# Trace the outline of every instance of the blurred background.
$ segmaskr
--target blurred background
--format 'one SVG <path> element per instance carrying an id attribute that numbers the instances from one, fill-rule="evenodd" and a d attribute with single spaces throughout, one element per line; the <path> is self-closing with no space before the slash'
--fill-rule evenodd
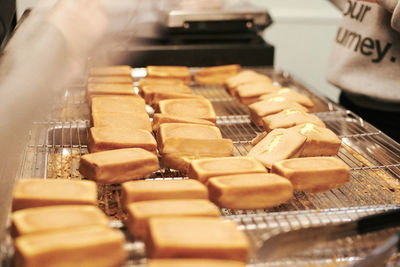
<path id="1" fill-rule="evenodd" d="M 336 102 L 340 91 L 326 82 L 325 75 L 331 48 L 341 14 L 329 1 L 319 0 L 250 0 L 249 3 L 253 4 L 261 9 L 267 9 L 274 21 L 273 25 L 268 28 L 264 31 L 263 36 L 267 41 L 275 47 L 275 68 L 287 71 L 321 94 L 326 96 Z M 38 0 L 17 0 L 17 17 L 20 18 L 24 11 L 28 8 L 35 6 Z"/>

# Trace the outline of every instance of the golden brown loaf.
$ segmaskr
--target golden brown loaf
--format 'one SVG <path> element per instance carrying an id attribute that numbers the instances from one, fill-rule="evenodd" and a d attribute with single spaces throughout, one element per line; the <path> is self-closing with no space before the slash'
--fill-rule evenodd
<path id="1" fill-rule="evenodd" d="M 277 162 L 272 166 L 272 172 L 283 176 L 291 181 L 295 190 L 306 191 L 316 193 L 325 191 L 333 188 L 337 188 L 343 185 L 350 180 L 350 169 L 344 162 L 337 158 L 333 157 L 308 157 L 304 158 L 289 159 Z"/>
<path id="2" fill-rule="evenodd" d="M 308 112 L 308 109 L 301 105 L 295 102 L 291 101 L 287 101 L 283 99 L 274 99 L 273 101 L 267 100 L 265 100 L 253 103 L 254 104 L 249 105 L 249 108 L 250 116 L 254 123 L 255 123 L 259 126 L 262 126 L 262 121 L 263 117 L 279 113 L 286 109 L 294 109 L 299 110 L 304 112 Z"/>
<path id="3" fill-rule="evenodd" d="M 115 65 L 113 66 L 107 66 L 91 67 L 89 70 L 89 76 L 132 76 L 132 70 L 131 66 L 123 65 Z"/>
<path id="4" fill-rule="evenodd" d="M 83 155 L 80 159 L 79 172 L 86 178 L 94 180 L 98 183 L 103 183 L 107 184 L 120 183 L 130 180 L 144 178 L 153 172 L 159 169 L 158 157 L 155 154 L 140 148 L 127 148 L 123 149 L 111 150 Z"/>
<path id="5" fill-rule="evenodd" d="M 236 64 L 231 64 L 233 65 L 226 65 L 203 68 L 197 71 L 196 72 L 194 76 L 195 81 L 200 84 L 207 85 L 214 85 L 218 86 L 220 85 L 224 85 L 226 79 L 230 77 L 239 73 L 241 69 L 240 65 Z"/>
<path id="6" fill-rule="evenodd" d="M 265 100 L 282 97 L 288 101 L 291 101 L 296 102 L 306 107 L 311 111 L 311 110 L 314 106 L 314 104 L 311 99 L 307 96 L 303 94 L 297 92 L 289 88 L 283 88 L 272 94 L 261 95 L 259 99 L 260 101 Z"/>
<path id="7" fill-rule="evenodd" d="M 146 105 L 143 99 L 138 97 L 128 96 L 96 96 L 92 98 L 91 111 L 93 113 L 132 113 L 130 114 L 146 113 Z"/>
<path id="8" fill-rule="evenodd" d="M 148 114 L 144 113 L 140 114 L 122 113 L 91 113 L 93 127 L 121 128 L 140 129 L 145 130 L 150 132 L 152 131 L 151 124 Z"/>
<path id="9" fill-rule="evenodd" d="M 127 211 L 128 215 L 127 226 L 131 235 L 136 237 L 145 238 L 149 219 L 153 218 L 168 217 L 220 217 L 220 212 L 218 207 L 208 200 L 202 199 L 174 199 L 172 200 L 157 200 L 143 201 L 132 203 L 127 206 Z"/>
<path id="10" fill-rule="evenodd" d="M 208 120 L 214 123 L 216 122 L 216 115 L 213 107 L 210 101 L 206 99 L 200 98 L 194 99 L 173 99 L 163 100 L 159 102 L 159 107 L 160 113 L 168 115 L 182 116 Z"/>
<path id="11" fill-rule="evenodd" d="M 154 78 L 176 79 L 182 80 L 185 84 L 189 84 L 191 81 L 191 75 L 188 67 L 184 66 L 147 66 L 146 69 L 147 73 L 147 77 Z"/>
<path id="12" fill-rule="evenodd" d="M 16 251 L 15 262 L 15 266 L 36 267 L 36 266 L 47 267 L 59 266 L 63 267 L 72 266 L 85 266 L 89 267 L 110 266 L 118 266 L 124 262 L 127 257 L 124 247 L 125 239 L 123 234 L 118 230 L 111 229 L 107 227 L 91 225 L 91 226 L 73 228 L 62 231 L 57 231 L 46 233 L 27 235 L 16 238 L 15 243 Z"/>
<path id="13" fill-rule="evenodd" d="M 148 131 L 140 129 L 119 128 L 103 127 L 91 127 L 89 137 L 88 146 L 90 153 L 92 153 L 109 150 L 125 148 L 142 148 L 148 151 L 157 154 L 157 144 L 153 135 Z"/>
<path id="14" fill-rule="evenodd" d="M 225 221 L 218 218 L 196 217 L 188 217 L 180 218 L 172 217 L 170 218 L 152 218 L 149 222 L 149 234 L 145 241 L 147 254 L 149 258 L 208 258 L 234 260 L 246 262 L 248 253 L 248 241 L 244 233 L 237 229 L 237 225 L 232 221 Z"/>
<path id="15" fill-rule="evenodd" d="M 307 140 L 303 148 L 303 150 L 300 156 L 302 157 L 325 156 L 333 156 L 337 154 L 339 150 L 341 145 L 341 141 L 336 134 L 329 129 L 324 127 L 319 126 L 312 123 L 306 123 L 289 128 L 289 130 L 293 130 L 307 137 Z"/>
<path id="16" fill-rule="evenodd" d="M 175 138 L 180 138 L 185 139 L 189 138 L 194 140 L 201 139 L 222 139 L 222 135 L 218 127 L 212 126 L 196 124 L 184 123 L 167 123 L 165 124 L 161 124 L 157 133 L 157 141 L 160 153 L 163 153 L 163 147 L 165 143 L 168 139 Z"/>
<path id="17" fill-rule="evenodd" d="M 272 81 L 268 76 L 260 74 L 254 71 L 250 70 L 244 70 L 236 75 L 228 78 L 225 83 L 225 84 L 229 91 L 231 95 L 235 96 L 236 94 L 236 88 L 241 85 L 245 84 L 263 82 L 272 83 Z"/>
<path id="18" fill-rule="evenodd" d="M 88 79 L 88 84 L 91 83 L 101 83 L 120 84 L 132 84 L 133 82 L 133 77 L 131 76 L 126 75 L 124 76 L 89 76 Z"/>
<path id="19" fill-rule="evenodd" d="M 84 205 L 97 205 L 97 185 L 92 181 L 74 180 L 56 179 L 23 179 L 17 181 L 13 192 L 12 209 L 17 210 L 29 208 L 56 205 L 71 205 L 75 204 Z"/>
<path id="20" fill-rule="evenodd" d="M 312 123 L 321 127 L 325 127 L 324 122 L 320 118 L 316 116 L 297 109 L 286 109 L 279 113 L 267 116 L 262 119 L 263 125 L 265 131 L 269 132 L 275 129 L 282 128 L 289 128 L 299 124 L 308 123 Z"/>
<path id="21" fill-rule="evenodd" d="M 205 184 L 210 177 L 228 175 L 234 174 L 251 173 L 266 173 L 267 171 L 263 165 L 252 157 L 223 157 L 221 158 L 215 158 L 194 160 L 191 164 L 188 173 L 188 177 L 192 179 L 196 179 Z"/>
<path id="22" fill-rule="evenodd" d="M 210 200 L 221 207 L 235 209 L 256 209 L 267 208 L 277 206 L 285 202 L 293 197 L 293 187 L 290 181 L 285 178 L 275 174 L 263 173 L 250 173 L 248 174 L 241 174 L 212 177 L 208 180 L 208 185 L 210 197 Z"/>
<path id="23" fill-rule="evenodd" d="M 20 210 L 12 213 L 12 232 L 14 236 L 43 233 L 54 231 L 58 231 L 76 227 L 92 225 L 101 225 L 105 227 L 109 225 L 109 220 L 103 212 L 98 207 L 91 205 L 55 205 L 53 206 L 39 207 Z"/>
<path id="24" fill-rule="evenodd" d="M 123 206 L 125 207 L 129 204 L 135 202 L 151 200 L 174 199 L 208 199 L 208 192 L 206 187 L 198 181 L 189 179 L 183 179 L 181 180 L 143 180 L 126 182 L 122 184 L 122 192 L 121 197 Z"/>
<path id="25" fill-rule="evenodd" d="M 87 86 L 87 91 L 89 96 L 94 95 L 136 95 L 135 91 L 134 90 L 133 84 L 122 84 L 98 83 L 89 83 Z"/>
<path id="26" fill-rule="evenodd" d="M 153 115 L 152 126 L 154 132 L 157 132 L 161 124 L 168 123 L 185 123 L 198 124 L 211 126 L 215 126 L 215 124 L 211 122 L 206 120 L 188 117 L 173 115 L 168 115 L 157 113 Z"/>
<path id="27" fill-rule="evenodd" d="M 307 138 L 299 133 L 285 129 L 277 129 L 272 131 L 265 137 L 260 141 L 249 151 L 248 156 L 252 156 L 262 163 L 266 168 L 271 168 L 272 164 L 276 162 L 281 160 L 290 158 L 297 157 L 301 154 L 302 150 Z"/>

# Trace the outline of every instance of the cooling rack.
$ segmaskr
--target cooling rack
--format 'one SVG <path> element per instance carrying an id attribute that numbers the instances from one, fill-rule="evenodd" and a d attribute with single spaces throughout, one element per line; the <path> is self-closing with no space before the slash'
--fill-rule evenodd
<path id="1" fill-rule="evenodd" d="M 314 93 L 307 87 L 287 73 L 268 68 L 251 68 L 270 77 L 278 84 L 308 95 L 315 104 L 313 113 L 321 118 L 341 139 L 343 143 L 337 156 L 350 166 L 351 174 L 351 181 L 340 188 L 317 194 L 297 192 L 292 200 L 275 208 L 255 210 L 240 210 L 220 209 L 223 217 L 236 221 L 241 229 L 246 232 L 251 241 L 252 249 L 249 266 L 341 266 L 353 263 L 362 258 L 395 230 L 388 230 L 364 236 L 358 236 L 319 246 L 294 257 L 273 262 L 260 262 L 254 255 L 262 237 L 277 231 L 285 231 L 302 227 L 349 221 L 365 215 L 400 207 L 400 145 L 355 114 Z M 50 104 L 54 107 L 45 120 L 33 123 L 29 142 L 26 147 L 20 173 L 20 178 L 48 178 L 81 179 L 78 169 L 80 156 L 87 153 L 87 140 L 90 123 L 89 109 L 87 103 L 84 83 L 67 88 L 63 96 Z M 251 148 L 251 140 L 263 131 L 250 120 L 247 107 L 241 104 L 221 87 L 205 87 L 192 82 L 191 87 L 194 93 L 208 98 L 212 103 L 217 115 L 217 125 L 220 129 L 224 138 L 229 138 L 233 140 L 235 156 L 246 155 Z M 99 185 L 99 205 L 112 220 L 113 227 L 124 229 L 122 221 L 125 215 L 121 210 L 120 185 Z M 130 251 L 130 257 L 125 266 L 140 266 L 145 264 L 144 244 L 127 236 L 126 249 Z M 160 166 L 160 170 L 152 174 L 148 179 L 186 179 L 186 174 Z M 133 69 L 134 85 L 142 77 L 146 75 L 145 68 Z M 395 266 L 400 258 L 396 254 L 389 264 Z M 193 73 L 198 68 L 190 68 Z"/>

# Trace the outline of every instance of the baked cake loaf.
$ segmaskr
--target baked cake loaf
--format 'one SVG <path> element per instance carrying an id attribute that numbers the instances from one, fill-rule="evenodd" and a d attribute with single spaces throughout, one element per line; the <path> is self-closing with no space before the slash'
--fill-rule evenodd
<path id="1" fill-rule="evenodd" d="M 125 207 L 129 204 L 135 202 L 151 200 L 176 199 L 208 199 L 208 192 L 206 187 L 198 181 L 189 179 L 183 179 L 181 180 L 143 180 L 126 182 L 122 184 L 122 191 L 121 198 L 123 206 Z"/>
<path id="2" fill-rule="evenodd" d="M 233 143 L 231 139 L 204 139 L 182 138 L 176 138 L 172 137 L 167 139 L 163 144 L 162 149 L 159 153 L 166 154 L 175 154 L 180 155 L 184 154 L 188 155 L 188 154 L 197 156 L 202 157 L 226 157 L 233 156 L 234 152 Z"/>
<path id="3" fill-rule="evenodd" d="M 197 71 L 196 72 L 194 76 L 195 81 L 199 84 L 208 85 L 216 85 L 214 86 L 224 85 L 226 79 L 230 77 L 239 73 L 241 69 L 241 66 L 237 64 L 233 64 L 231 65 L 226 65 L 209 67 L 203 68 Z"/>
<path id="4" fill-rule="evenodd" d="M 316 116 L 297 109 L 287 109 L 283 111 L 269 116 L 263 117 L 262 122 L 263 120 L 263 126 L 265 131 L 269 132 L 275 129 L 280 128 L 288 128 L 305 123 L 312 123 L 321 127 L 325 127 L 324 122 L 320 118 Z"/>
<path id="5" fill-rule="evenodd" d="M 208 187 L 211 201 L 224 208 L 237 209 L 259 209 L 277 206 L 285 202 L 293 197 L 293 186 L 289 180 L 276 174 L 262 173 L 251 173 L 245 174 L 228 175 L 208 178 Z"/>
<path id="6" fill-rule="evenodd" d="M 250 70 L 244 70 L 236 75 L 228 78 L 225 82 L 225 86 L 227 87 L 229 92 L 232 96 L 236 96 L 236 88 L 241 85 L 251 83 L 263 82 L 272 83 L 272 81 L 268 76 L 260 74 L 254 71 Z"/>
<path id="7" fill-rule="evenodd" d="M 52 231 L 61 230 L 77 227 L 92 225 L 101 225 L 105 227 L 109 225 L 109 220 L 103 212 L 98 207 L 91 205 L 56 205 L 54 206 L 39 207 L 20 210 L 12 213 L 12 232 L 13 236 L 32 234 L 44 233 Z"/>
<path id="8" fill-rule="evenodd" d="M 190 165 L 193 160 L 202 159 L 206 159 L 213 158 L 213 156 L 195 155 L 189 154 L 191 153 L 183 154 L 176 153 L 172 154 L 163 154 L 162 161 L 164 166 L 168 168 L 180 171 L 186 173 L 188 172 Z M 220 150 L 218 153 L 221 154 Z"/>
<path id="9" fill-rule="evenodd" d="M 247 107 L 249 107 L 250 117 L 254 123 L 258 125 L 258 126 L 262 126 L 263 122 L 262 121 L 263 117 L 279 113 L 287 109 L 294 109 L 299 110 L 304 112 L 308 112 L 308 109 L 296 102 L 288 101 L 282 98 L 276 98 L 272 100 L 265 100 L 253 103 Z"/>
<path id="10" fill-rule="evenodd" d="M 156 171 L 159 169 L 158 157 L 155 154 L 140 148 L 127 148 L 123 149 L 111 150 L 83 155 L 80 159 L 79 172 L 86 178 L 94 180 L 98 183 L 110 184 L 117 183 L 121 183 L 130 180 L 143 178 Z"/>
<path id="11" fill-rule="evenodd" d="M 312 192 L 314 193 L 323 192 L 330 189 L 340 187 L 350 180 L 350 169 L 344 162 L 337 158 L 333 157 L 307 157 L 305 158 L 290 159 L 277 162 L 272 166 L 272 172 L 283 176 L 291 181 L 295 190 L 302 191 Z"/>
<path id="12" fill-rule="evenodd" d="M 314 104 L 311 99 L 307 96 L 303 94 L 297 92 L 289 88 L 281 88 L 281 89 L 274 93 L 262 95 L 259 99 L 259 101 L 272 99 L 276 97 L 281 97 L 287 100 L 288 101 L 296 102 L 306 107 L 310 112 L 314 106 Z"/>
<path id="13" fill-rule="evenodd" d="M 159 102 L 159 107 L 160 113 L 168 115 L 181 116 L 190 117 L 208 120 L 214 123 L 216 122 L 216 115 L 213 107 L 210 101 L 204 98 L 194 99 L 175 99 L 163 100 Z"/>
<path id="14" fill-rule="evenodd" d="M 45 233 L 21 236 L 15 239 L 15 246 L 16 250 L 15 261 L 15 266 L 23 266 L 30 267 L 39 266 L 43 267 L 64 266 L 85 266 L 89 267 L 108 266 L 118 266 L 123 263 L 128 256 L 124 249 L 125 238 L 122 232 L 102 226 L 91 225 L 91 226 L 73 228 L 62 231 L 56 231 Z"/>
<path id="15" fill-rule="evenodd" d="M 334 132 L 327 128 L 323 127 L 310 123 L 306 123 L 289 128 L 289 130 L 293 130 L 307 137 L 307 140 L 303 148 L 303 150 L 300 156 L 302 157 L 325 156 L 335 156 L 338 152 L 341 145 L 341 141 L 338 137 Z"/>
<path id="16" fill-rule="evenodd" d="M 188 67 L 184 66 L 147 66 L 146 69 L 147 73 L 147 77 L 154 78 L 164 78 L 169 79 L 169 78 L 182 80 L 185 84 L 189 84 L 191 81 L 191 75 Z"/>
<path id="17" fill-rule="evenodd" d="M 117 113 L 146 114 L 146 105 L 143 99 L 139 97 L 125 96 L 96 96 L 92 97 L 91 108 L 91 113 Z"/>
<path id="18" fill-rule="evenodd" d="M 126 75 L 124 76 L 90 76 L 89 75 L 87 83 L 97 83 L 116 84 L 132 84 L 133 82 L 133 77 L 131 76 Z"/>
<path id="19" fill-rule="evenodd" d="M 188 117 L 173 115 L 168 115 L 157 113 L 153 115 L 152 126 L 154 132 L 157 132 L 161 124 L 168 123 L 183 123 L 198 124 L 211 126 L 215 126 L 215 124 L 211 122 L 206 120 Z"/>
<path id="20" fill-rule="evenodd" d="M 136 95 L 135 91 L 134 90 L 133 84 L 126 84 L 118 83 L 114 84 L 108 83 L 89 83 L 87 86 L 87 92 L 89 97 L 93 95 Z"/>
<path id="21" fill-rule="evenodd" d="M 248 156 L 251 156 L 255 158 L 259 161 L 266 167 L 270 169 L 273 163 L 281 160 L 300 156 L 304 145 L 307 139 L 305 136 L 296 132 L 285 129 L 275 129 L 260 141 L 249 151 Z"/>
<path id="22" fill-rule="evenodd" d="M 141 238 L 145 238 L 148 225 L 149 218 L 172 217 L 187 217 L 191 216 L 202 217 L 220 217 L 220 212 L 218 207 L 208 200 L 202 199 L 175 199 L 173 200 L 158 200 L 144 201 L 132 203 L 127 206 L 127 211 L 128 215 L 127 226 L 131 235 Z"/>
<path id="23" fill-rule="evenodd" d="M 90 131 L 88 143 L 88 148 L 91 154 L 92 153 L 109 150 L 125 148 L 142 148 L 148 151 L 157 154 L 157 144 L 155 139 L 153 135 L 148 131 L 140 129 L 119 128 L 101 127 L 92 127 Z"/>
<path id="24" fill-rule="evenodd" d="M 224 157 L 220 158 L 216 158 L 193 160 L 189 168 L 188 177 L 192 179 L 196 179 L 203 183 L 206 183 L 210 177 L 238 174 L 249 173 L 267 173 L 267 171 L 263 165 L 252 157 Z"/>
<path id="25" fill-rule="evenodd" d="M 240 102 L 246 105 L 249 105 L 255 102 L 259 101 L 260 96 L 265 95 L 266 95 L 278 92 L 281 87 L 269 82 L 258 82 L 256 83 L 251 83 L 239 85 L 235 90 Z"/>
<path id="26" fill-rule="evenodd" d="M 195 140 L 200 139 L 222 139 L 222 135 L 218 127 L 198 124 L 182 123 L 167 123 L 165 124 L 161 124 L 157 133 L 157 141 L 160 153 L 162 153 L 164 144 L 167 139 L 174 138 L 186 138 L 184 139 L 190 138 Z"/>
<path id="27" fill-rule="evenodd" d="M 116 65 L 112 66 L 105 66 L 93 67 L 89 68 L 89 76 L 128 76 L 132 77 L 132 70 L 131 66 L 123 65 Z"/>
<path id="28" fill-rule="evenodd" d="M 13 192 L 12 207 L 13 211 L 23 209 L 37 207 L 56 205 L 97 205 L 97 185 L 92 181 L 58 179 L 23 179 L 17 181 Z"/>
<path id="29" fill-rule="evenodd" d="M 140 129 L 145 130 L 151 132 L 152 130 L 151 123 L 149 117 L 147 113 L 131 114 L 133 113 L 96 113 L 91 113 L 93 127 L 121 128 Z"/>
<path id="30" fill-rule="evenodd" d="M 237 225 L 232 221 L 225 221 L 218 218 L 196 217 L 172 217 L 170 218 L 153 218 L 149 220 L 149 234 L 145 241 L 146 247 L 146 252 L 149 258 L 208 258 L 234 260 L 247 262 L 248 251 L 249 247 L 248 241 L 244 233 L 237 229 Z"/>

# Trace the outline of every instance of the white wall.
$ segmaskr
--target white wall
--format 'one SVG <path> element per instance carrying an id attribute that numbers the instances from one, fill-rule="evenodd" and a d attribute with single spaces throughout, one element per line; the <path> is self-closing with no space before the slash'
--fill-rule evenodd
<path id="1" fill-rule="evenodd" d="M 251 2 L 268 10 L 274 20 L 274 24 L 264 32 L 264 37 L 267 41 L 275 46 L 275 67 L 281 69 L 285 70 L 291 73 L 320 94 L 327 96 L 332 100 L 337 101 L 339 90 L 326 82 L 325 77 L 326 70 L 331 49 L 339 20 L 341 16 L 340 12 L 326 0 L 252 0 Z"/>

